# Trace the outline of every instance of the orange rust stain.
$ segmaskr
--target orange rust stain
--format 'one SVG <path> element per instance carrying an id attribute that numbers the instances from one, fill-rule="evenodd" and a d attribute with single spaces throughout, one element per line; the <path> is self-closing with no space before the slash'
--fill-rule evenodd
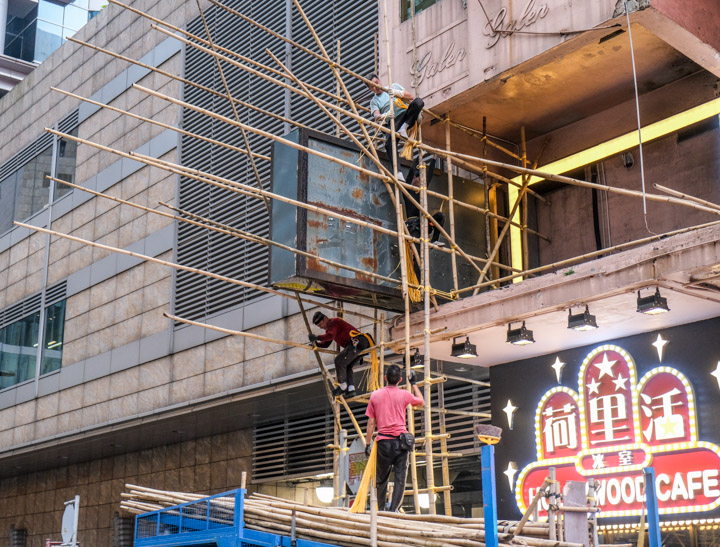
<path id="1" fill-rule="evenodd" d="M 373 195 L 372 199 L 373 203 L 377 206 L 379 206 L 382 204 L 377 196 L 378 195 Z"/>
<path id="2" fill-rule="evenodd" d="M 375 258 L 371 257 L 363 257 L 361 260 L 362 264 L 373 272 L 376 272 L 377 268 L 377 261 Z"/>
<path id="3" fill-rule="evenodd" d="M 362 200 L 363 196 L 363 190 L 359 188 L 355 188 L 351 193 L 351 194 L 355 199 Z"/>

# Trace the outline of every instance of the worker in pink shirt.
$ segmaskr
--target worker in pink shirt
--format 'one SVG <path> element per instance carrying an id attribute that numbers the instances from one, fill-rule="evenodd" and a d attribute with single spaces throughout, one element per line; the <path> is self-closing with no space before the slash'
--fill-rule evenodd
<path id="1" fill-rule="evenodd" d="M 424 406 L 424 399 L 416 384 L 415 374 L 411 374 L 410 381 L 412 393 L 404 389 L 400 389 L 398 385 L 402 378 L 402 371 L 398 365 L 392 365 L 386 369 L 385 378 L 387 386 L 372 393 L 366 412 L 368 419 L 366 438 L 366 454 L 369 453 L 373 434 L 377 426 L 377 470 L 376 481 L 378 493 L 378 505 L 381 510 L 384 508 L 388 482 L 391 470 L 395 475 L 395 484 L 389 511 L 394 512 L 400 507 L 404 494 L 409 451 L 413 449 L 401 440 L 402 434 L 407 434 L 406 421 L 406 410 L 408 405 L 415 407 Z"/>

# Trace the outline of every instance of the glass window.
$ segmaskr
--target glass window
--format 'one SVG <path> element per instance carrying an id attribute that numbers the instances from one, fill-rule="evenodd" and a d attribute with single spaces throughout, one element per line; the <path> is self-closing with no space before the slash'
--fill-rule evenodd
<path id="1" fill-rule="evenodd" d="M 70 3 L 74 6 L 88 10 L 89 8 L 89 0 L 74 0 Z M 108 2 L 104 2 L 102 3 L 106 3 Z"/>
<path id="2" fill-rule="evenodd" d="M 62 5 L 46 0 L 39 0 L 38 7 L 38 18 L 44 21 L 61 25 L 63 24 L 63 16 L 64 8 Z"/>
<path id="3" fill-rule="evenodd" d="M 33 314 L 0 329 L 0 388 L 8 387 L 25 381 L 34 377 L 36 361 L 39 330 L 39 312 Z"/>
<path id="4" fill-rule="evenodd" d="M 0 183 L 0 235 L 11 229 L 13 226 L 15 202 L 15 194 L 17 173 L 13 173 L 1 182 Z"/>
<path id="5" fill-rule="evenodd" d="M 65 9 L 63 24 L 66 28 L 77 31 L 88 22 L 88 14 L 87 10 L 73 5 L 68 5 Z"/>
<path id="6" fill-rule="evenodd" d="M 46 308 L 44 331 L 44 338 L 42 358 L 41 375 L 48 373 L 61 368 L 64 330 L 65 300 L 63 300 Z"/>
<path id="7" fill-rule="evenodd" d="M 51 174 L 52 148 L 49 147 L 25 165 L 17 173 L 14 220 L 24 220 L 41 210 L 48 204 L 49 196 L 49 181 L 45 176 Z"/>
<path id="8" fill-rule="evenodd" d="M 56 172 L 56 178 L 73 183 L 75 182 L 76 161 L 77 149 L 77 142 L 59 138 L 57 145 Z M 71 189 L 70 187 L 57 183 L 54 194 L 54 198 L 57 199 L 68 193 Z M 77 136 L 77 129 L 75 129 L 69 133 L 74 136 Z"/>
<path id="9" fill-rule="evenodd" d="M 37 30 L 34 59 L 35 62 L 42 62 L 51 54 L 61 46 L 63 42 L 63 27 L 46 21 L 38 20 L 37 25 Z"/>
<path id="10" fill-rule="evenodd" d="M 411 18 L 411 5 L 412 0 L 401 0 L 401 21 L 405 21 Z M 440 0 L 415 0 L 415 15 L 427 8 L 438 2 Z"/>

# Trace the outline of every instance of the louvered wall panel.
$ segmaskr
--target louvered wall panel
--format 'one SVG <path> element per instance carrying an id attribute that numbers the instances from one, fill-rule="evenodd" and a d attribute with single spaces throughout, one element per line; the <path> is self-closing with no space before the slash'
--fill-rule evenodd
<path id="1" fill-rule="evenodd" d="M 332 471 L 332 451 L 325 448 L 333 442 L 333 414 L 329 411 L 302 417 L 290 417 L 283 420 L 255 425 L 253 429 L 254 441 L 252 459 L 254 482 L 276 481 L 284 479 L 314 476 Z M 490 419 L 447 414 L 446 419 L 446 430 L 451 436 L 447 443 L 449 451 L 471 456 L 480 455 L 480 445 L 474 433 L 476 423 L 490 423 Z M 445 408 L 477 412 L 490 412 L 490 387 L 466 384 L 445 387 Z M 367 404 L 351 404 L 351 409 L 362 431 L 366 430 L 367 420 L 365 413 Z M 356 435 L 355 429 L 347 412 L 341 412 L 341 425 L 353 439 Z M 416 415 L 416 436 L 423 436 L 422 415 L 419 411 Z M 450 459 L 450 466 L 467 465 L 466 458 Z M 440 432 L 438 413 L 433 413 L 433 432 Z M 438 396 L 435 388 L 431 406 L 438 407 Z M 438 453 L 441 445 L 436 442 L 434 449 Z M 442 463 L 438 457 L 434 462 L 438 466 Z M 424 464 L 423 459 L 418 457 L 418 463 Z"/>
<path id="2" fill-rule="evenodd" d="M 335 84 L 331 71 L 322 63 L 241 19 L 214 6 L 204 13 L 214 43 L 280 70 L 265 51 L 269 49 L 303 81 L 335 91 Z M 268 285 L 268 250 L 263 246 L 181 223 L 178 227 L 177 257 L 182 264 L 262 285 Z M 334 56 L 336 39 L 342 40 L 342 62 L 362 74 L 372 71 L 375 35 L 377 31 L 377 6 L 375 2 L 344 3 L 333 0 L 306 0 L 302 5 L 329 52 Z M 264 237 L 269 237 L 269 218 L 263 201 L 182 177 L 180 182 L 179 203 L 181 208 Z M 224 63 L 223 71 L 233 96 L 264 110 L 297 120 L 319 130 L 334 133 L 334 126 L 315 105 L 256 75 Z M 176 278 L 175 312 L 185 318 L 198 319 L 238 306 L 260 295 L 258 291 L 232 285 L 187 272 L 178 272 Z M 250 162 L 245 155 L 186 136 L 182 137 L 181 159 L 184 165 L 235 181 L 254 186 L 258 184 Z M 227 5 L 284 36 L 291 32 L 296 40 L 316 50 L 313 38 L 295 8 L 291 7 L 291 29 L 286 29 L 286 8 L 291 2 L 252 0 L 227 0 Z M 183 126 L 185 130 L 245 148 L 242 132 L 232 125 L 186 109 L 183 113 Z M 214 59 L 188 45 L 185 60 L 185 78 L 226 93 Z M 186 84 L 184 91 L 186 101 L 234 120 L 234 114 L 228 100 Z M 277 135 L 282 135 L 288 131 L 287 124 L 271 116 L 237 105 L 240 122 Z M 270 156 L 272 141 L 249 131 L 247 135 L 252 152 Z M 263 188 L 270 189 L 271 162 L 256 158 L 256 165 Z M 203 21 L 199 17 L 187 24 L 190 32 L 205 38 Z M 351 81 L 352 94 L 367 95 L 363 85 Z M 278 78 L 268 70 L 258 69 L 262 73 Z"/>

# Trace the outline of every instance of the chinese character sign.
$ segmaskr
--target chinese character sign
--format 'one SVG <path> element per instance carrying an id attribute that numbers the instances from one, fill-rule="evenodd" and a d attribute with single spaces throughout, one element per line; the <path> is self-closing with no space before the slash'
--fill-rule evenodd
<path id="1" fill-rule="evenodd" d="M 525 467 L 518 476 L 515 491 L 518 507 L 523 511 L 547 475 L 549 467 L 556 467 L 556 479 L 562 484 L 569 480 L 585 480 L 593 476 L 599 483 L 598 500 L 602 510 L 601 516 L 619 516 L 640 514 L 644 495 L 642 469 L 652 465 L 656 472 L 656 488 L 661 514 L 708 511 L 720 505 L 720 447 L 698 439 L 694 394 L 691 385 L 682 373 L 670 367 L 657 367 L 638 380 L 636 366 L 631 356 L 619 346 L 603 345 L 590 352 L 580 367 L 577 392 L 565 387 L 554 387 L 539 400 L 535 416 L 535 429 L 537 461 Z"/>

